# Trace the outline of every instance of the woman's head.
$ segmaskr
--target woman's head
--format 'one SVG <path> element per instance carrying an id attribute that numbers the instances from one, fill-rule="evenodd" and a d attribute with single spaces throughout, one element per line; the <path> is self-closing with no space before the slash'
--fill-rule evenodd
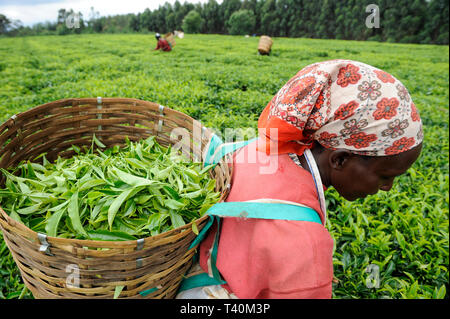
<path id="1" fill-rule="evenodd" d="M 325 153 L 338 162 L 329 165 L 330 174 L 329 181 L 342 195 L 348 192 L 356 194 L 359 190 L 349 190 L 351 185 L 345 182 L 346 178 L 361 179 L 358 186 L 369 182 L 357 176 L 356 172 L 373 169 L 375 174 L 383 174 L 383 166 L 396 165 L 397 171 L 392 173 L 397 175 L 407 170 L 419 155 L 423 138 L 422 123 L 417 110 L 405 86 L 397 79 L 384 71 L 360 62 L 348 60 L 333 60 L 316 63 L 305 67 L 286 83 L 269 103 L 260 116 L 258 124 L 260 135 L 266 143 L 261 143 L 259 150 L 268 153 L 296 153 L 300 155 L 307 149 L 318 143 L 325 149 Z M 344 163 L 342 167 L 333 165 L 340 161 Z M 377 192 L 368 188 L 364 193 Z M 381 185 L 381 189 L 389 189 L 387 185 Z M 354 198 L 349 195 L 345 198 Z"/>
<path id="2" fill-rule="evenodd" d="M 375 194 L 379 191 L 388 191 L 392 188 L 395 178 L 405 173 L 419 157 L 423 145 L 421 144 L 409 150 L 395 155 L 385 156 L 367 156 L 355 154 L 345 149 L 327 149 L 318 144 L 313 151 L 317 156 L 315 156 L 321 173 L 323 184 L 326 186 L 333 186 L 338 192 L 342 196 L 346 199 L 351 201 L 371 195 Z"/>

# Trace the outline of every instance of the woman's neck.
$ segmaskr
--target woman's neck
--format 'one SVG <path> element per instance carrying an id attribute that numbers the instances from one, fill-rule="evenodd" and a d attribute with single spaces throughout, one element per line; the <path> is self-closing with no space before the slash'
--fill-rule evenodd
<path id="1" fill-rule="evenodd" d="M 327 161 L 325 156 L 323 156 L 325 152 L 319 150 L 319 147 L 314 147 L 310 150 L 313 156 L 319 171 L 321 180 L 323 185 L 328 188 L 330 184 L 327 171 Z M 304 153 L 303 155 L 298 157 L 303 168 L 305 168 L 308 172 L 312 173 L 307 162 Z"/>

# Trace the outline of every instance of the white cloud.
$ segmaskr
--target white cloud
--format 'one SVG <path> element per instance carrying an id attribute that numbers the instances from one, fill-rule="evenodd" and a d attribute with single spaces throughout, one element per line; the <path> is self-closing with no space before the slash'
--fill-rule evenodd
<path id="1" fill-rule="evenodd" d="M 143 12 L 147 8 L 153 10 L 167 2 L 173 4 L 176 0 L 121 0 L 117 1 L 107 0 L 97 0 L 93 1 L 87 0 L 44 0 L 36 1 L 32 4 L 28 1 L 0 1 L 0 13 L 6 15 L 9 19 L 20 20 L 26 26 L 30 26 L 37 23 L 46 21 L 55 22 L 57 18 L 57 14 L 59 9 L 63 8 L 68 10 L 72 9 L 76 12 L 81 12 L 85 18 L 88 18 L 92 7 L 101 14 L 99 16 L 106 16 L 111 15 Z M 195 3 L 204 3 L 208 0 L 195 0 L 186 2 Z M 186 0 L 179 0 L 180 3 L 184 3 Z"/>

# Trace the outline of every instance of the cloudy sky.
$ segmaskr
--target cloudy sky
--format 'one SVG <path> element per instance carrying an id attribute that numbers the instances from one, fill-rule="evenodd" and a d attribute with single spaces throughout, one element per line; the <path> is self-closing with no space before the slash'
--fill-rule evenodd
<path id="1" fill-rule="evenodd" d="M 57 17 L 57 13 L 59 9 L 63 8 L 67 10 L 72 9 L 76 12 L 81 12 L 84 18 L 89 18 L 92 6 L 102 16 L 143 12 L 147 7 L 151 10 L 157 9 L 158 7 L 166 2 L 173 4 L 176 0 L 84 0 L 0 0 L 0 13 L 6 16 L 11 20 L 20 20 L 26 26 L 30 26 L 36 23 L 48 21 L 55 22 Z M 179 0 L 181 4 L 185 2 L 196 3 L 204 3 L 208 0 Z"/>

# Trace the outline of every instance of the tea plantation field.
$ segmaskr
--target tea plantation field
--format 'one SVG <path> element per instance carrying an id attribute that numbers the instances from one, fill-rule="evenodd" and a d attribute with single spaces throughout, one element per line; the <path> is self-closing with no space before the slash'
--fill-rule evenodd
<path id="1" fill-rule="evenodd" d="M 272 97 L 285 82 L 304 66 L 318 61 L 340 58 L 357 60 L 385 70 L 401 80 L 409 90 L 424 122 L 425 141 L 421 157 L 406 174 L 399 178 L 390 193 L 383 192 L 355 202 L 344 201 L 332 188 L 327 191 L 329 218 L 327 226 L 335 241 L 333 298 L 448 298 L 449 272 L 449 118 L 449 46 L 417 45 L 330 40 L 275 38 L 271 56 L 257 56 L 258 38 L 234 36 L 204 35 L 188 35 L 183 39 L 178 39 L 174 50 L 168 53 L 150 50 L 157 46 L 153 35 L 130 35 L 94 35 L 48 36 L 17 38 L 0 38 L 0 124 L 17 113 L 47 102 L 70 97 L 128 97 L 152 101 L 186 113 L 212 128 L 222 132 L 225 128 L 256 128 L 259 114 Z M 0 235 L 0 298 L 31 298 L 30 293 L 25 289 L 18 270 Z"/>

